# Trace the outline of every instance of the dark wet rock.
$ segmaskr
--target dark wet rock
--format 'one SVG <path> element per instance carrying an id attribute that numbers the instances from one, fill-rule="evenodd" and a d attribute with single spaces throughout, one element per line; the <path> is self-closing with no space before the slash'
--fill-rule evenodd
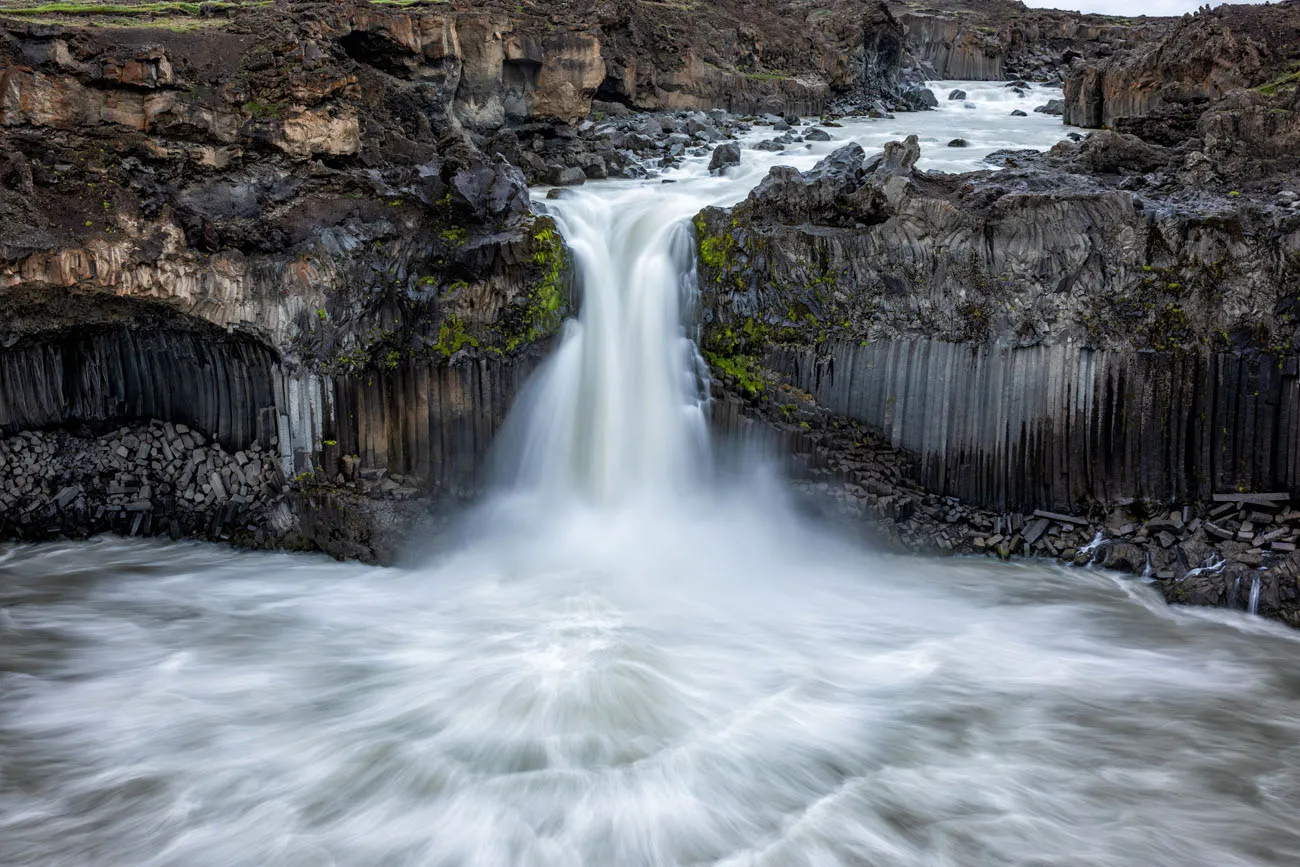
<path id="1" fill-rule="evenodd" d="M 1011 116 L 1016 117 L 1028 117 L 1027 113 L 1018 109 L 1011 112 Z"/>
<path id="2" fill-rule="evenodd" d="M 1140 573 L 1145 570 L 1147 562 L 1147 553 L 1137 545 L 1125 542 L 1110 542 L 1105 544 L 1099 549 L 1097 562 L 1105 568 L 1132 573 Z"/>
<path id="3" fill-rule="evenodd" d="M 813 128 L 804 134 L 805 141 L 823 142 L 832 140 L 830 134 L 824 130 L 819 128 Z"/>
<path id="4" fill-rule="evenodd" d="M 947 144 L 947 146 L 953 148 L 962 148 L 969 147 L 969 142 L 962 138 L 951 139 Z"/>
<path id="5" fill-rule="evenodd" d="M 869 164 L 868 168 L 878 178 L 905 176 L 910 174 L 920 156 L 918 136 L 910 135 L 902 142 L 890 142 L 886 144 L 880 157 Z"/>
<path id="6" fill-rule="evenodd" d="M 902 98 L 906 105 L 913 110 L 926 110 L 937 108 L 939 102 L 933 91 L 927 88 L 916 88 L 903 92 Z"/>
<path id="7" fill-rule="evenodd" d="M 955 89 L 949 92 L 948 99 L 951 101 L 964 101 L 967 97 L 966 91 L 959 89 Z"/>
<path id="8" fill-rule="evenodd" d="M 1052 116 L 1062 116 L 1064 112 L 1064 101 L 1060 99 L 1053 99 L 1044 105 L 1035 108 L 1033 112 L 1045 114 Z"/>
<path id="9" fill-rule="evenodd" d="M 766 140 L 758 143 L 754 147 L 755 150 L 772 152 L 784 151 L 785 147 L 783 144 L 775 140 Z"/>
<path id="10" fill-rule="evenodd" d="M 554 166 L 548 171 L 547 182 L 555 186 L 571 186 L 583 184 L 588 179 L 582 168 Z"/>
<path id="11" fill-rule="evenodd" d="M 1084 142 L 1080 152 L 1084 163 L 1095 172 L 1104 173 L 1131 172 L 1145 172 L 1167 165 L 1171 156 L 1165 149 L 1148 144 L 1135 136 L 1119 134 L 1109 131 L 1100 131 L 1090 135 Z"/>
<path id="12" fill-rule="evenodd" d="M 498 156 L 491 164 L 476 159 L 469 165 L 456 171 L 450 182 L 450 192 L 454 203 L 482 222 L 507 220 L 520 217 L 528 212 L 530 205 L 526 179 L 521 171 Z"/>

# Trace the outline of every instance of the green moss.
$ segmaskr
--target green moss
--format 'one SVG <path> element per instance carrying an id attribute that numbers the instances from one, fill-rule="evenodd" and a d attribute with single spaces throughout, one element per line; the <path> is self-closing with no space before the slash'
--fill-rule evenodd
<path id="1" fill-rule="evenodd" d="M 244 104 L 244 110 L 255 118 L 262 119 L 278 118 L 280 115 L 280 107 L 273 103 L 268 103 L 255 100 L 250 100 Z"/>
<path id="2" fill-rule="evenodd" d="M 540 273 L 537 281 L 528 295 L 519 325 L 505 335 L 505 349 L 511 352 L 526 342 L 533 342 L 554 332 L 562 322 L 565 307 L 564 276 L 566 256 L 562 239 L 550 219 L 538 219 L 532 235 L 533 247 L 532 259 Z"/>
<path id="3" fill-rule="evenodd" d="M 80 2 L 54 2 L 19 8 L 0 9 L 0 14 L 18 16 L 58 14 L 65 15 L 166 15 L 177 14 L 195 16 L 200 15 L 202 5 L 215 9 L 223 9 L 265 5 L 266 3 L 229 2 L 225 0 L 213 0 L 213 2 L 160 2 L 133 4 Z"/>
<path id="4" fill-rule="evenodd" d="M 1256 88 L 1258 92 L 1266 96 L 1273 96 L 1283 90 L 1294 90 L 1300 83 L 1300 70 L 1296 70 L 1282 75 L 1267 83 Z"/>
<path id="5" fill-rule="evenodd" d="M 732 377 L 736 380 L 738 387 L 751 396 L 760 397 L 766 391 L 768 384 L 762 367 L 755 358 L 745 355 L 728 356 L 715 352 L 706 351 L 705 356 L 710 365 L 721 374 Z"/>
<path id="6" fill-rule="evenodd" d="M 434 347 L 442 356 L 449 358 L 465 346 L 478 347 L 480 343 L 466 331 L 464 323 L 457 315 L 451 315 L 440 325 L 438 339 Z"/>
<path id="7" fill-rule="evenodd" d="M 468 230 L 463 226 L 448 226 L 440 230 L 440 236 L 444 241 L 453 246 L 458 247 L 462 246 L 466 243 L 468 236 Z"/>

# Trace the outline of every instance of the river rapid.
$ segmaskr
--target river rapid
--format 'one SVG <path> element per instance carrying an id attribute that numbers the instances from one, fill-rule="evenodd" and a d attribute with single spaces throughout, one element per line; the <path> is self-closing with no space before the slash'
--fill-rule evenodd
<path id="1" fill-rule="evenodd" d="M 117 539 L 0 547 L 0 865 L 385 865 L 588 867 L 627 865 L 1176 867 L 1300 864 L 1300 634 L 1239 612 L 1171 609 L 1138 579 L 1041 563 L 904 557 L 876 553 L 800 512 L 771 472 L 719 478 L 707 431 L 706 377 L 691 337 L 694 293 L 689 217 L 705 205 L 737 202 L 776 163 L 806 168 L 850 139 L 871 150 L 911 132 L 921 136 L 924 170 L 969 171 L 992 149 L 1051 146 L 1064 133 L 1057 118 L 1008 116 L 1060 94 L 1037 87 L 1025 101 L 995 84 L 940 82 L 970 94 L 933 112 L 830 128 L 837 140 L 775 154 L 746 149 L 740 169 L 719 179 L 698 158 L 653 181 L 593 183 L 546 204 L 578 258 L 584 309 L 513 411 L 500 443 L 497 490 L 458 520 L 448 538 L 400 569 L 341 564 L 319 556 L 237 552 L 210 545 Z M 960 135 L 971 148 L 943 147 Z"/>

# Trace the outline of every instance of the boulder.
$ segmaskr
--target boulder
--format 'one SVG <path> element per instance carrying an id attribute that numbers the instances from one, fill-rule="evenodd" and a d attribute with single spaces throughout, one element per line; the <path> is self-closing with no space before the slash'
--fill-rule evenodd
<path id="1" fill-rule="evenodd" d="M 822 142 L 831 140 L 831 135 L 824 130 L 819 128 L 813 128 L 804 134 L 805 141 L 815 141 Z"/>
<path id="2" fill-rule="evenodd" d="M 927 88 L 915 88 L 902 93 L 902 99 L 908 108 L 915 111 L 928 110 L 937 108 L 939 102 L 933 91 Z"/>
<path id="3" fill-rule="evenodd" d="M 1104 173 L 1115 173 L 1124 171 L 1147 172 L 1167 164 L 1170 155 L 1164 149 L 1146 143 L 1134 136 L 1104 130 L 1092 133 L 1082 145 L 1081 156 L 1084 163 L 1094 171 Z"/>
<path id="4" fill-rule="evenodd" d="M 948 142 L 947 146 L 953 148 L 964 148 L 969 147 L 969 142 L 962 138 L 956 138 Z"/>
<path id="5" fill-rule="evenodd" d="M 1063 116 L 1065 103 L 1060 99 L 1052 99 L 1047 103 L 1034 109 L 1034 113 L 1040 113 L 1052 116 Z"/>
<path id="6" fill-rule="evenodd" d="M 588 177 L 581 168 L 571 167 L 553 166 L 547 171 L 546 182 L 554 186 L 569 186 L 582 185 Z"/>
<path id="7" fill-rule="evenodd" d="M 967 99 L 967 94 L 964 90 L 958 89 L 954 89 L 949 93 L 948 98 L 951 101 L 963 101 Z"/>
<path id="8" fill-rule="evenodd" d="M 726 168 L 740 164 L 741 158 L 741 149 L 739 144 L 734 142 L 727 142 L 715 148 L 710 159 L 709 168 L 710 172 L 725 173 Z"/>

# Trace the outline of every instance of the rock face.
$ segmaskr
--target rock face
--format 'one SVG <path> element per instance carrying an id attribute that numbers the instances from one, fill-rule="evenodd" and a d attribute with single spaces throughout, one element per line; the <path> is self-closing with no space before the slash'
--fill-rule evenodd
<path id="1" fill-rule="evenodd" d="M 927 78 L 966 80 L 1000 80 L 1020 78 L 1055 80 L 1075 59 L 1107 57 L 1117 51 L 1155 41 L 1174 23 L 1169 19 L 1140 18 L 1115 21 L 1112 17 L 1027 8 L 1020 3 L 991 0 L 972 1 L 950 0 L 931 8 L 918 8 L 918 4 L 901 3 L 891 7 L 905 29 L 907 49 Z"/>
<path id="2" fill-rule="evenodd" d="M 336 453 L 342 444 L 360 465 L 408 475 L 420 490 L 449 494 L 471 486 L 496 425 L 569 309 L 566 252 L 550 220 L 533 215 L 524 174 L 500 158 L 487 157 L 458 124 L 470 96 L 458 89 L 464 60 L 452 19 L 389 13 L 368 4 L 298 4 L 244 13 L 224 25 L 191 32 L 144 28 L 83 30 L 17 20 L 4 25 L 0 66 L 0 296 L 0 436 L 38 428 L 97 432 L 150 419 L 185 425 L 233 453 L 257 446 L 285 480 L 345 482 Z M 564 114 L 581 95 L 584 42 L 566 37 L 554 45 L 556 62 L 573 76 L 539 70 L 541 84 L 528 92 L 527 112 Z M 164 521 L 133 528 L 140 532 L 170 532 Z"/>
<path id="3" fill-rule="evenodd" d="M 1274 97 L 1290 97 L 1294 92 L 1293 48 L 1300 35 L 1300 11 L 1293 2 L 1266 6 L 1222 6 L 1213 10 L 1203 9 L 1178 21 L 1165 38 L 1145 46 L 1133 46 L 1110 57 L 1077 66 L 1066 79 L 1064 122 L 1078 126 L 1120 128 L 1168 145 L 1197 135 L 1200 121 L 1206 125 L 1200 136 L 1223 126 L 1224 118 L 1216 117 L 1215 104 L 1229 94 L 1244 88 L 1257 88 L 1254 102 L 1274 102 L 1268 107 L 1281 111 L 1289 110 L 1289 99 L 1270 100 Z M 1271 135 L 1269 129 L 1248 129 L 1255 134 Z M 1230 111 L 1244 108 L 1240 100 Z M 1266 126 L 1278 127 L 1276 118 Z"/>
<path id="4" fill-rule="evenodd" d="M 856 145 L 841 149 L 807 173 L 777 167 L 746 201 L 730 211 L 706 210 L 697 219 L 708 350 L 717 357 L 741 357 L 791 376 L 791 382 L 840 414 L 866 422 L 917 457 L 921 480 L 934 492 L 999 509 L 1074 508 L 1125 497 L 1180 502 L 1230 488 L 1300 490 L 1300 460 L 1278 445 L 1295 437 L 1297 330 L 1292 316 L 1300 226 L 1295 212 L 1261 201 L 1208 192 L 1187 199 L 1131 190 L 1134 175 L 1111 174 L 1119 164 L 1177 174 L 1177 156 L 1162 149 L 1106 132 L 1080 145 L 1061 144 L 1051 155 L 1007 154 L 1003 172 L 934 177 L 915 171 L 916 142 L 895 143 L 868 163 Z"/>

